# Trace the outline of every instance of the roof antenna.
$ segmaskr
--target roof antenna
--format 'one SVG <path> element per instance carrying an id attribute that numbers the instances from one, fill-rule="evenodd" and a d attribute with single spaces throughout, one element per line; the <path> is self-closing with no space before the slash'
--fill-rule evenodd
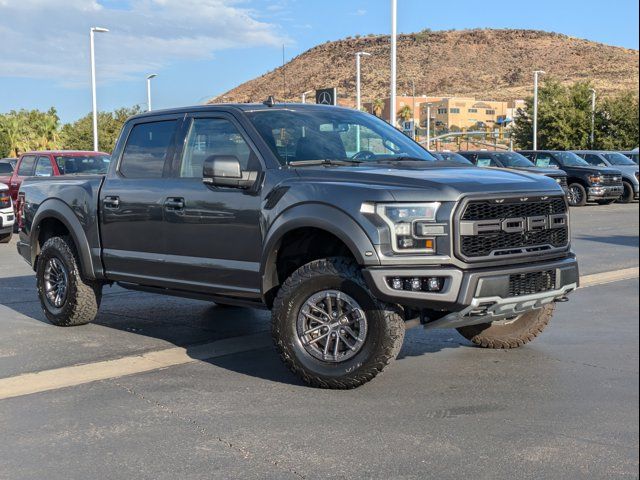
<path id="1" fill-rule="evenodd" d="M 268 107 L 273 107 L 275 104 L 276 103 L 274 97 L 270 95 L 270 96 L 262 103 Z"/>

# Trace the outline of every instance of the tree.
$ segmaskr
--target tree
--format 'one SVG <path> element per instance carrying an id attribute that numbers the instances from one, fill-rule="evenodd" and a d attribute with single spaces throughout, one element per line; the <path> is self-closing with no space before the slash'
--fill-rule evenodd
<path id="1" fill-rule="evenodd" d="M 140 108 L 136 106 L 132 108 L 122 108 L 118 109 L 113 112 L 98 112 L 98 128 L 99 150 L 109 153 L 113 150 L 116 140 L 123 125 L 127 118 L 140 112 Z M 93 130 L 92 115 L 90 113 L 74 122 L 66 124 L 62 127 L 61 134 L 62 144 L 64 149 L 89 150 L 93 150 Z"/>
<path id="2" fill-rule="evenodd" d="M 385 106 L 385 104 L 384 100 L 380 99 L 375 99 L 372 106 L 374 115 L 378 116 L 376 117 L 381 117 L 383 111 Z"/>
<path id="3" fill-rule="evenodd" d="M 564 150 L 593 148 L 590 143 L 592 109 L 591 104 L 591 84 L 587 82 L 579 82 L 567 87 L 555 81 L 547 81 L 539 88 L 538 119 L 538 146 L 542 149 L 555 149 Z M 602 100 L 596 110 L 595 148 L 610 149 L 631 148 L 638 145 L 638 98 L 634 93 L 631 92 Z M 517 145 L 523 149 L 532 148 L 533 122 L 533 98 L 527 98 L 525 109 L 519 109 L 513 125 L 513 136 Z"/>
<path id="4" fill-rule="evenodd" d="M 26 151 L 32 150 L 55 149 L 60 147 L 59 130 L 59 118 L 56 111 L 52 106 L 48 111 L 30 110 L 11 111 L 6 114 L 0 116 L 0 144 L 2 148 L 2 154 L 16 156 Z"/>
<path id="5" fill-rule="evenodd" d="M 402 120 L 406 122 L 410 121 L 413 115 L 412 109 L 408 105 L 404 105 L 398 112 L 398 115 Z"/>

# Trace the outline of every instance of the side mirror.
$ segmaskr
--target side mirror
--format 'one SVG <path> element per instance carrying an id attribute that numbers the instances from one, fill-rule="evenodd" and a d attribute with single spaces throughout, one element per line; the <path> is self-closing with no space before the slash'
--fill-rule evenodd
<path id="1" fill-rule="evenodd" d="M 203 165 L 203 183 L 214 186 L 219 186 L 244 189 L 252 187 L 256 182 L 258 172 L 253 171 L 242 171 L 238 158 L 234 156 L 210 156 L 205 161 Z"/>

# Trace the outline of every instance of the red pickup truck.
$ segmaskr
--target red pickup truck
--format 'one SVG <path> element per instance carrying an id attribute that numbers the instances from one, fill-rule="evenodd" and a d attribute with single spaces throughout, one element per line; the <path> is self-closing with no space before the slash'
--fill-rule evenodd
<path id="1" fill-rule="evenodd" d="M 8 182 L 10 196 L 12 197 L 14 206 L 17 206 L 18 194 L 21 185 L 24 178 L 33 176 L 40 177 L 45 177 L 65 175 L 77 175 L 106 174 L 110 159 L 109 153 L 86 151 L 61 151 L 49 151 L 27 152 L 21 155 Z"/>

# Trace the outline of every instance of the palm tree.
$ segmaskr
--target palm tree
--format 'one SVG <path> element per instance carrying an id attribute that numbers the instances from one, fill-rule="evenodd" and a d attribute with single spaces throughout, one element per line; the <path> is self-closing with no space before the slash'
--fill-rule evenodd
<path id="1" fill-rule="evenodd" d="M 385 106 L 385 101 L 381 99 L 377 99 L 373 101 L 373 105 L 372 106 L 373 112 L 377 117 L 381 117 L 383 111 Z"/>
<path id="2" fill-rule="evenodd" d="M 403 121 L 407 122 L 412 119 L 413 113 L 411 108 L 407 105 L 405 105 L 398 111 L 398 115 Z"/>

